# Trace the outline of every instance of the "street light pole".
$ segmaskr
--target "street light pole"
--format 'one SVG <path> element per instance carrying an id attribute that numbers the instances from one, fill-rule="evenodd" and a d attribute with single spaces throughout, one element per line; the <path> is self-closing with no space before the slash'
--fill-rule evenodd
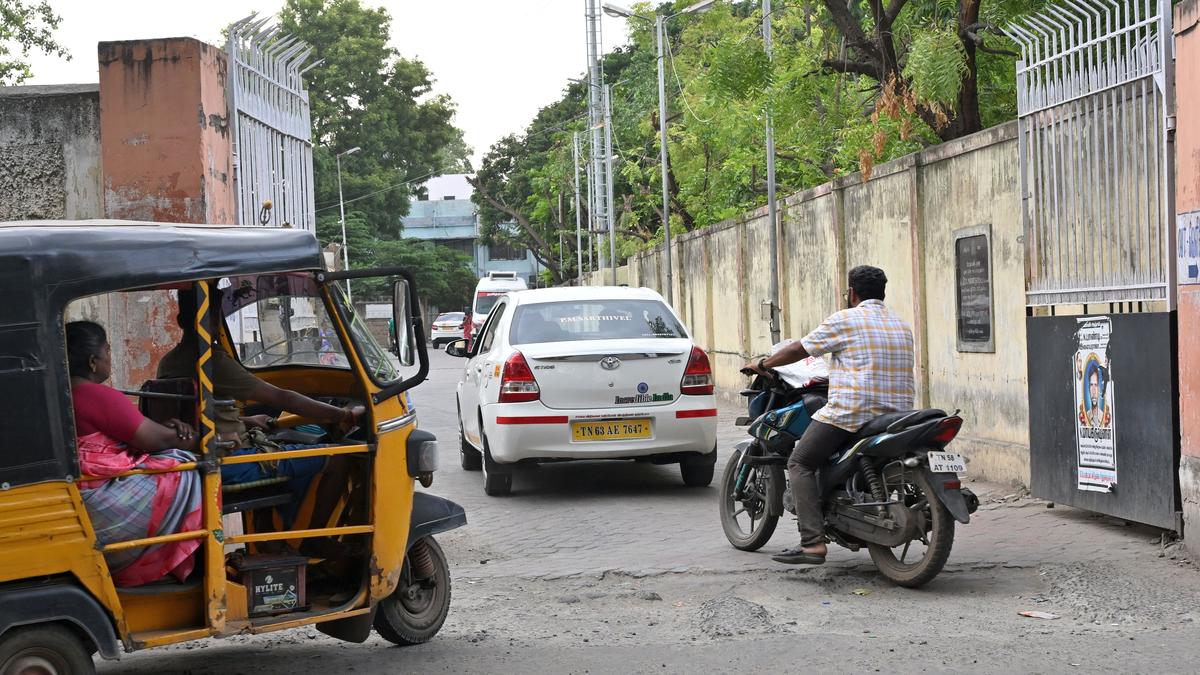
<path id="1" fill-rule="evenodd" d="M 666 276 L 666 297 L 668 305 L 673 305 L 673 271 L 671 241 L 669 192 L 668 187 L 669 163 L 667 124 L 667 109 L 665 89 L 665 58 L 664 54 L 665 36 L 665 19 L 660 13 L 656 18 L 657 69 L 659 108 L 661 182 L 662 180 L 662 222 L 664 230 L 664 241 Z"/>
<path id="2" fill-rule="evenodd" d="M 574 203 L 576 226 L 576 251 L 577 285 L 583 286 L 582 257 L 582 226 L 580 196 L 579 147 L 579 132 L 575 131 L 573 138 L 573 160 L 574 182 Z"/>
<path id="3" fill-rule="evenodd" d="M 607 85 L 604 91 L 604 128 L 606 175 L 605 185 L 607 192 L 607 203 L 606 207 L 608 226 L 610 277 L 610 285 L 617 286 L 617 270 L 615 220 L 613 174 L 611 101 L 612 85 Z"/>
<path id="4" fill-rule="evenodd" d="M 680 15 L 704 12 L 711 8 L 716 0 L 702 0 L 685 8 L 678 13 L 667 16 L 656 14 L 654 19 L 656 44 L 660 138 L 660 158 L 662 189 L 662 226 L 664 230 L 664 240 L 666 276 L 666 298 L 669 304 L 673 304 L 673 269 L 670 226 L 669 175 L 669 161 L 667 123 L 667 105 L 665 87 L 665 65 L 666 21 Z M 635 13 L 628 9 L 611 3 L 604 3 L 603 8 L 608 15 L 648 21 L 648 17 Z"/>
<path id="5" fill-rule="evenodd" d="M 781 333 L 779 322 L 779 300 L 778 237 L 777 233 L 778 219 L 776 200 L 775 149 L 770 98 L 768 97 L 766 109 L 766 134 L 765 141 L 767 157 L 767 189 L 769 228 L 769 290 L 770 316 L 769 329 L 773 345 L 780 341 Z M 771 4 L 770 0 L 762 0 L 763 16 L 763 42 L 768 60 L 772 62 Z"/>
<path id="6" fill-rule="evenodd" d="M 349 155 L 359 151 L 360 147 L 357 146 L 337 154 L 335 157 L 337 168 L 337 173 L 339 197 L 340 227 L 341 225 L 342 243 L 343 265 L 346 270 L 349 271 L 348 252 L 342 183 L 340 164 L 340 158 L 344 155 Z M 347 298 L 352 304 L 352 299 L 350 285 L 350 280 L 346 279 Z"/>

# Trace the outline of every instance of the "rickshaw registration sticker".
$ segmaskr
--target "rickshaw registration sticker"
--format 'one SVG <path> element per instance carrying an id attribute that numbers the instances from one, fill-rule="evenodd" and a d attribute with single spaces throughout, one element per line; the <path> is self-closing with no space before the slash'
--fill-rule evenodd
<path id="1" fill-rule="evenodd" d="M 638 439 L 651 439 L 651 427 L 649 419 L 625 419 L 618 420 L 587 422 L 572 422 L 572 441 L 577 442 L 593 442 Z"/>

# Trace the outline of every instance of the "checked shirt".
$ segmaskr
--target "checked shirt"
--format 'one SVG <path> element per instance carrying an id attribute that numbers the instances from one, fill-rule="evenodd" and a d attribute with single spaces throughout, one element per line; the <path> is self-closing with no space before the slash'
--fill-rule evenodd
<path id="1" fill-rule="evenodd" d="M 864 300 L 858 306 L 834 313 L 800 342 L 811 356 L 831 355 L 828 403 L 815 414 L 814 419 L 854 433 L 873 418 L 886 413 L 911 410 L 914 403 L 914 343 L 910 326 L 878 300 Z"/>

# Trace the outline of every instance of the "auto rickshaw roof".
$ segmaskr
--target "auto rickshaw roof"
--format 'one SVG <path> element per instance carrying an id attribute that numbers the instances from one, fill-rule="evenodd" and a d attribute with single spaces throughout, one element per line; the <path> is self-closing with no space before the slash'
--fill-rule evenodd
<path id="1" fill-rule="evenodd" d="M 0 455 L 0 488 L 78 476 L 62 312 L 70 301 L 90 295 L 227 276 L 323 269 L 317 238 L 306 230 L 94 220 L 90 221 L 40 221 L 0 223 L 0 393 L 0 435 L 8 450 Z"/>
<path id="2" fill-rule="evenodd" d="M 303 230 L 220 225 L 176 224 L 107 220 L 78 221 L 29 221 L 0 223 L 0 277 L 6 277 L 16 267 L 36 267 L 43 282 L 57 290 L 69 285 L 73 297 L 180 281 L 261 272 L 319 269 L 323 266 L 319 246 L 313 234 Z M 21 281 L 10 277 L 6 284 Z"/>

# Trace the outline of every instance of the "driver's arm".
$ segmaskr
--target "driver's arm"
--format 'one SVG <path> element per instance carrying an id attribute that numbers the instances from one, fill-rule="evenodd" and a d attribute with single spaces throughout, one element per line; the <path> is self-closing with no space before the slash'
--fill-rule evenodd
<path id="1" fill-rule="evenodd" d="M 797 340 L 786 345 L 774 354 L 764 359 L 760 362 L 763 368 L 770 369 L 797 362 L 808 357 L 809 354 L 801 341 Z"/>
<path id="2" fill-rule="evenodd" d="M 222 395 L 242 401 L 254 401 L 316 421 L 350 424 L 361 414 L 361 407 L 341 408 L 315 400 L 297 392 L 277 387 L 256 377 L 222 350 L 214 349 L 213 370 L 214 387 Z"/>
<path id="3" fill-rule="evenodd" d="M 293 413 L 313 420 L 334 423 L 349 423 L 355 416 L 351 409 L 341 408 L 315 400 L 297 392 L 277 387 L 267 382 L 255 378 L 255 382 L 248 392 L 248 399 L 285 411 Z"/>

